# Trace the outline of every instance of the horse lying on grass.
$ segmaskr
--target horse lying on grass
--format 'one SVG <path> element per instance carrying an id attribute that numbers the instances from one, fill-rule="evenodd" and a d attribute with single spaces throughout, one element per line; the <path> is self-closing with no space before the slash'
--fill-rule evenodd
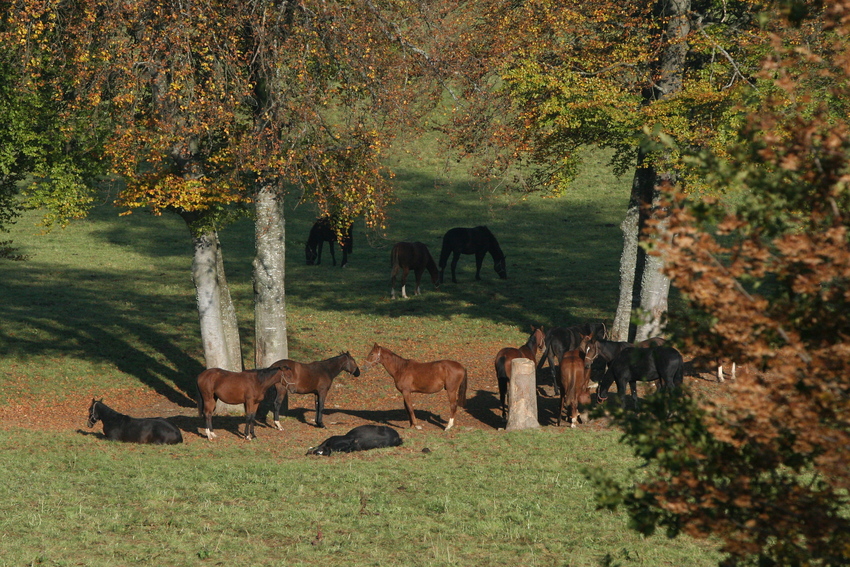
<path id="1" fill-rule="evenodd" d="M 390 427 L 372 424 L 355 427 L 346 434 L 341 436 L 333 436 L 327 439 L 317 447 L 308 449 L 307 455 L 319 455 L 328 456 L 336 452 L 349 452 L 362 451 L 377 448 L 392 447 L 401 445 L 403 441 L 397 432 Z"/>
<path id="2" fill-rule="evenodd" d="M 134 418 L 120 413 L 108 407 L 100 400 L 93 399 L 89 408 L 88 414 L 87 427 L 91 428 L 100 420 L 103 425 L 103 433 L 108 440 L 145 444 L 178 444 L 183 442 L 182 434 L 176 426 L 161 417 L 145 418 Z"/>

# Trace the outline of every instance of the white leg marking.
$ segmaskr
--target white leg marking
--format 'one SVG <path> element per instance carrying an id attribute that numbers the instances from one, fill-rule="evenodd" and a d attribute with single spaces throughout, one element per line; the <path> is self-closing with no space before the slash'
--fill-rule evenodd
<path id="1" fill-rule="evenodd" d="M 415 424 L 415 429 L 420 430 L 422 429 L 422 426 L 417 424 L 416 426 Z"/>
<path id="2" fill-rule="evenodd" d="M 402 298 L 407 298 L 406 291 L 406 285 L 401 286 L 401 290 Z"/>
<path id="3" fill-rule="evenodd" d="M 283 429 L 281 423 L 278 421 L 274 421 L 274 423 L 276 427 L 279 431 L 283 431 Z"/>
<path id="4" fill-rule="evenodd" d="M 454 418 L 450 418 L 450 419 L 445 429 L 445 431 L 449 430 L 454 424 Z"/>
<path id="5" fill-rule="evenodd" d="M 218 436 L 209 429 L 205 429 L 206 435 L 208 440 L 210 440 Z"/>

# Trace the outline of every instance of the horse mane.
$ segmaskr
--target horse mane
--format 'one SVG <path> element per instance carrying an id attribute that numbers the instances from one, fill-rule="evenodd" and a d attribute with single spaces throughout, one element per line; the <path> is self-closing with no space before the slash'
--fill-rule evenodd
<path id="1" fill-rule="evenodd" d="M 487 226 L 483 225 L 478 227 L 485 233 L 489 243 L 488 250 L 491 255 L 495 261 L 497 261 L 505 259 L 505 255 L 502 251 L 500 246 L 494 234 L 490 230 Z"/>

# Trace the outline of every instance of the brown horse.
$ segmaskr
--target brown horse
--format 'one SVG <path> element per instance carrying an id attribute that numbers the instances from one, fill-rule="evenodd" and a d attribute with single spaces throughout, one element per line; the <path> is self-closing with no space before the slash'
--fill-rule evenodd
<path id="1" fill-rule="evenodd" d="M 407 298 L 406 291 L 406 280 L 410 270 L 414 271 L 416 285 L 414 294 L 418 296 L 421 292 L 420 285 L 423 273 L 427 268 L 435 288 L 439 290 L 439 273 L 435 262 L 426 244 L 418 242 L 399 242 L 394 245 L 391 252 L 391 297 L 395 300 L 395 284 L 397 275 L 401 270 L 401 294 L 403 298 Z"/>
<path id="2" fill-rule="evenodd" d="M 292 378 L 286 377 L 281 382 L 275 383 L 277 393 L 274 403 L 274 423 L 278 430 L 283 430 L 279 420 L 281 403 L 285 402 L 284 411 L 288 410 L 288 393 L 307 394 L 315 394 L 316 400 L 316 427 L 324 427 L 322 416 L 326 397 L 334 379 L 340 372 L 344 370 L 356 377 L 360 375 L 360 371 L 355 360 L 349 353 L 345 352 L 325 360 L 305 364 L 287 359 L 280 360 L 271 365 L 271 368 L 290 368 L 292 372 Z"/>
<path id="3" fill-rule="evenodd" d="M 545 338 L 543 327 L 538 328 L 532 325 L 531 328 L 531 333 L 526 343 L 522 346 L 518 348 L 508 347 L 502 348 L 497 354 L 494 361 L 494 365 L 497 379 L 502 413 L 503 418 L 507 419 L 507 406 L 508 388 L 511 375 L 511 363 L 514 359 L 521 358 L 526 358 L 531 360 L 536 364 L 537 358 L 543 351 L 545 347 L 544 342 Z"/>
<path id="4" fill-rule="evenodd" d="M 568 415 L 571 428 L 575 428 L 578 420 L 580 403 L 590 404 L 591 400 L 591 395 L 588 389 L 590 381 L 592 364 L 599 353 L 598 343 L 591 335 L 583 337 L 578 349 L 566 352 L 562 357 L 560 365 L 560 379 L 561 383 L 560 396 L 560 407 L 557 420 L 557 427 L 560 425 L 565 406 L 569 406 Z"/>
<path id="5" fill-rule="evenodd" d="M 375 344 L 368 355 L 365 368 L 369 369 L 379 362 L 394 379 L 396 388 L 401 392 L 409 415 L 411 428 L 421 429 L 416 420 L 411 397 L 412 393 L 433 394 L 446 389 L 450 406 L 450 418 L 444 430 L 449 430 L 454 424 L 457 406 L 465 407 L 467 383 L 467 371 L 460 363 L 450 360 L 442 360 L 424 363 L 402 358 L 384 347 Z"/>
<path id="6" fill-rule="evenodd" d="M 254 438 L 254 425 L 257 408 L 270 388 L 283 380 L 292 382 L 292 370 L 286 366 L 276 368 L 259 369 L 236 372 L 215 368 L 205 370 L 197 377 L 199 416 L 205 417 L 206 435 L 209 440 L 218 436 L 212 432 L 212 415 L 215 409 L 216 399 L 228 404 L 244 404 L 246 413 L 245 439 L 250 440 Z"/>

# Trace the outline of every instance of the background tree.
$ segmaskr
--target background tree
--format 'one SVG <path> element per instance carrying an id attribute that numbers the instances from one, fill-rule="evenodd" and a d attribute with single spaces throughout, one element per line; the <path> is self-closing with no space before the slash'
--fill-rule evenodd
<path id="1" fill-rule="evenodd" d="M 664 0 L 656 3 L 593 1 L 576 4 L 549 1 L 487 4 L 482 18 L 469 14 L 471 32 L 457 36 L 457 65 L 465 67 L 467 106 L 457 110 L 452 130 L 454 146 L 482 158 L 480 172 L 494 179 L 507 179 L 526 191 L 543 191 L 554 195 L 566 190 L 580 166 L 583 147 L 594 145 L 613 150 L 612 164 L 619 173 L 634 171 L 633 189 L 624 225 L 625 246 L 621 262 L 621 296 L 613 332 L 618 340 L 627 340 L 633 307 L 643 294 L 644 311 L 654 315 L 642 334 L 656 332 L 666 306 L 667 284 L 654 264 L 642 278 L 645 256 L 638 254 L 638 234 L 652 208 L 658 186 L 675 175 L 688 177 L 695 192 L 704 189 L 681 161 L 681 153 L 640 146 L 648 131 L 674 136 L 682 148 L 705 147 L 721 153 L 749 110 L 774 89 L 755 74 L 762 55 L 771 43 L 776 23 L 758 18 L 764 2 L 729 2 Z M 792 43 L 818 39 L 811 24 L 784 38 Z M 650 293 L 640 292 L 642 284 L 650 281 Z"/>
<path id="2" fill-rule="evenodd" d="M 625 439 L 650 466 L 652 478 L 624 487 L 596 473 L 602 505 L 626 505 L 636 528 L 646 534 L 661 526 L 671 537 L 683 532 L 698 537 L 719 537 L 729 565 L 846 565 L 850 560 L 850 521 L 847 516 L 849 480 L 846 448 L 850 445 L 850 254 L 848 173 L 850 169 L 850 126 L 844 106 L 848 96 L 849 2 L 836 2 L 823 15 L 819 42 L 791 45 L 778 35 L 763 62 L 759 80 L 775 85 L 771 93 L 742 126 L 739 137 L 721 156 L 709 151 L 693 156 L 693 162 L 711 187 L 742 192 L 741 204 L 729 210 L 712 201 L 698 202 L 675 193 L 655 253 L 666 258 L 668 275 L 686 298 L 692 313 L 677 326 L 687 353 L 715 356 L 720 353 L 748 367 L 720 398 L 704 399 L 688 391 L 681 398 L 651 397 L 642 414 L 617 414 L 616 421 L 625 428 Z M 792 17 L 808 14 L 802 4 L 772 17 L 786 25 L 792 37 L 800 31 Z"/>

